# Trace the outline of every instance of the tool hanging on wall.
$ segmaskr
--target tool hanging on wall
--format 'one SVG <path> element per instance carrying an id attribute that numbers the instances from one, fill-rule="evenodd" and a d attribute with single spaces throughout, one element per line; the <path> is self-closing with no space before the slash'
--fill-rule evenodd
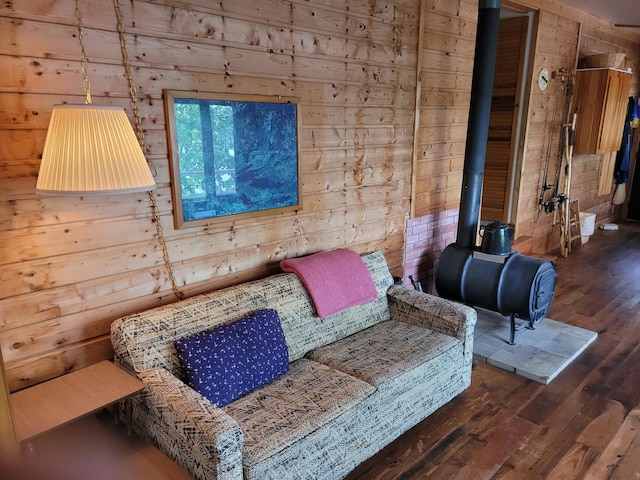
<path id="1" fill-rule="evenodd" d="M 546 200 L 545 197 L 546 192 L 554 187 L 554 185 L 548 185 L 548 173 L 551 154 L 551 150 L 553 138 L 553 131 L 555 127 L 555 123 L 556 111 L 558 103 L 557 94 L 554 98 L 554 105 L 552 117 L 552 121 L 548 125 L 548 130 L 547 135 L 548 139 L 544 163 L 542 179 L 540 190 L 536 220 L 538 223 L 541 211 L 543 208 L 547 214 L 552 204 L 551 202 Z"/>
<path id="2" fill-rule="evenodd" d="M 554 185 L 552 196 L 553 202 L 553 208 L 551 211 L 553 215 L 552 225 L 555 227 L 557 223 L 557 213 L 560 206 L 563 202 L 568 201 L 568 192 L 562 193 L 559 192 L 560 184 L 560 179 L 567 151 L 567 134 L 568 132 L 567 127 L 570 122 L 570 112 L 572 108 L 573 92 L 573 84 L 574 78 L 571 71 L 567 68 L 563 68 L 558 71 L 563 76 L 561 77 L 563 84 L 565 81 L 565 74 L 567 75 L 565 96 L 566 96 L 563 119 L 564 123 L 561 128 L 561 134 L 558 152 L 558 157 L 553 185 Z"/>
<path id="3" fill-rule="evenodd" d="M 564 192 L 561 197 L 560 206 L 561 215 L 560 236 L 560 246 L 561 254 L 566 258 L 570 252 L 572 240 L 571 229 L 570 194 L 571 185 L 572 167 L 573 148 L 575 143 L 575 130 L 577 119 L 577 114 L 573 113 L 572 122 L 564 125 L 564 149 L 566 162 L 564 184 Z"/>
<path id="4" fill-rule="evenodd" d="M 571 107 L 573 92 L 573 77 L 570 69 L 565 66 L 559 69 L 551 72 L 551 79 L 555 80 L 559 78 L 561 83 L 564 88 L 559 90 L 554 99 L 553 113 L 549 129 L 546 156 L 543 169 L 543 178 L 541 183 L 536 221 L 538 221 L 542 210 L 547 214 L 554 213 L 553 225 L 556 226 L 556 215 L 559 204 L 564 200 L 562 196 L 559 192 L 559 185 L 561 172 L 565 154 L 565 131 L 564 124 L 560 124 L 560 137 L 554 178 L 553 183 L 549 183 L 548 176 L 553 138 L 553 131 L 555 127 L 556 115 L 560 94 L 564 89 L 564 96 L 565 100 L 563 108 L 562 122 L 568 122 L 569 114 Z M 551 195 L 549 198 L 547 192 L 552 191 Z"/>

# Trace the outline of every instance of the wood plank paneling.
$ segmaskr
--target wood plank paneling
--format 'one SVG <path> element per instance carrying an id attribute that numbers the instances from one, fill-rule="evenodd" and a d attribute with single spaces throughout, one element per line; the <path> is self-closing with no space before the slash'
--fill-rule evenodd
<path id="1" fill-rule="evenodd" d="M 477 19 L 477 1 L 464 1 L 425 0 L 424 42 L 420 54 L 422 60 L 419 125 L 417 129 L 414 204 L 415 217 L 419 217 L 445 210 L 455 209 L 459 204 L 460 182 L 466 136 Z"/>
<path id="2" fill-rule="evenodd" d="M 413 137 L 419 5 L 415 0 L 324 2 L 221 1 L 141 0 L 122 3 L 128 50 L 139 98 L 146 151 L 155 168 L 161 217 L 178 284 L 190 295 L 278 272 L 279 259 L 344 246 L 360 251 L 383 249 L 394 273 L 401 275 L 404 223 L 409 211 Z M 110 356 L 109 325 L 118 316 L 175 300 L 166 275 L 146 194 L 87 198 L 36 196 L 34 188 L 52 104 L 84 102 L 73 0 L 53 2 L 20 0 L 0 6 L 1 63 L 7 73 L 0 82 L 0 347 L 5 354 L 9 386 L 13 391 Z M 173 227 L 162 89 L 192 90 L 298 96 L 302 104 L 301 150 L 303 210 L 298 212 L 178 230 Z M 112 3 L 80 0 L 94 104 L 118 104 L 130 111 L 129 91 L 122 64 L 115 14 Z"/>
<path id="3" fill-rule="evenodd" d="M 415 216 L 421 216 L 458 208 L 461 186 L 444 181 L 442 177 L 459 175 L 463 163 L 478 6 L 476 1 L 425 0 L 424 44 L 420 53 L 422 57 L 420 108 L 416 158 L 414 204 Z M 534 82 L 540 69 L 545 66 L 550 72 L 562 68 L 575 69 L 579 58 L 591 53 L 627 52 L 634 69 L 632 92 L 637 92 L 640 48 L 640 38 L 630 32 L 624 32 L 597 18 L 571 8 L 556 0 L 526 0 L 514 2 L 504 1 L 501 6 L 523 12 L 530 10 L 538 12 L 538 24 L 529 81 Z M 533 252 L 547 252 L 558 248 L 559 230 L 553 223 L 553 216 L 542 213 L 538 217 L 540 188 L 544 179 L 543 170 L 544 160 L 548 154 L 550 159 L 548 180 L 552 182 L 557 165 L 566 85 L 561 83 L 560 76 L 542 93 L 533 85 L 529 99 L 528 112 L 519 182 L 516 186 L 517 210 L 516 232 L 518 236 L 533 236 Z M 579 200 L 583 209 L 599 213 L 598 221 L 610 212 L 607 198 L 595 196 L 597 160 L 580 156 L 575 161 L 571 197 Z"/>

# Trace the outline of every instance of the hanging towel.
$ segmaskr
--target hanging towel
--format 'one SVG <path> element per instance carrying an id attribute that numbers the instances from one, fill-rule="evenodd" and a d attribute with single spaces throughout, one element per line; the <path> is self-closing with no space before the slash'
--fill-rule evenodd
<path id="1" fill-rule="evenodd" d="M 623 184 L 627 182 L 630 168 L 630 161 L 632 140 L 633 134 L 631 126 L 637 103 L 635 97 L 629 97 L 628 102 L 627 111 L 620 150 L 617 153 L 614 175 L 616 184 Z"/>
<path id="2" fill-rule="evenodd" d="M 378 299 L 377 290 L 370 274 L 360 255 L 350 249 L 338 249 L 330 251 L 317 253 L 304 257 L 283 260 L 279 263 L 283 271 L 296 274 L 304 284 L 313 300 L 318 316 L 323 318 L 351 307 L 369 302 Z"/>

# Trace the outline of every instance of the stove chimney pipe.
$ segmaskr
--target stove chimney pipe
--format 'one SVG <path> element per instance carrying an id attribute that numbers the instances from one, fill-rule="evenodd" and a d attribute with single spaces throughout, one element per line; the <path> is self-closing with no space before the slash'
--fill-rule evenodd
<path id="1" fill-rule="evenodd" d="M 460 207 L 456 241 L 457 245 L 464 248 L 475 248 L 482 190 L 485 160 L 491 108 L 494 74 L 497 53 L 498 33 L 500 17 L 500 0 L 479 0 L 479 8 L 471 95 L 464 163 Z"/>

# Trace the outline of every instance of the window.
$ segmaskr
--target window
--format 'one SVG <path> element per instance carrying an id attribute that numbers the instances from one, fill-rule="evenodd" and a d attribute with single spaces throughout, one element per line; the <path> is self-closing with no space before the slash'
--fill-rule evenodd
<path id="1" fill-rule="evenodd" d="M 172 189 L 176 227 L 208 224 L 220 218 L 278 213 L 301 208 L 298 157 L 299 102 L 295 98 L 165 91 L 165 104 L 168 121 L 168 136 L 170 145 Z"/>

